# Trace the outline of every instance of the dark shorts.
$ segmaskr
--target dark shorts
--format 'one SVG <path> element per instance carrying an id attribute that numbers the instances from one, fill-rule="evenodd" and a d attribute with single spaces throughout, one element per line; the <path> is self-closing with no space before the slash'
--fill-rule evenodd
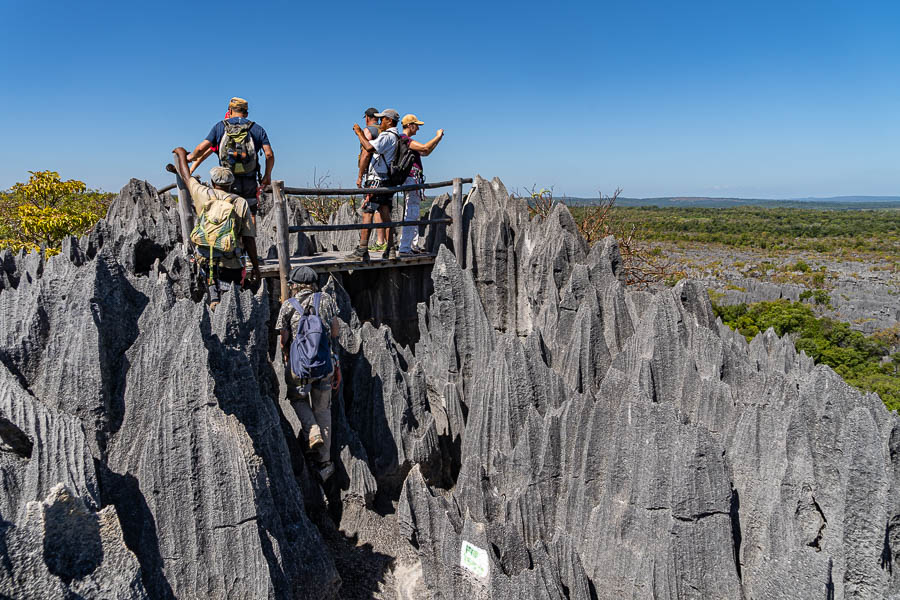
<path id="1" fill-rule="evenodd" d="M 258 207 L 257 196 L 258 183 L 255 175 L 253 176 L 236 176 L 235 181 L 232 187 L 231 192 L 240 196 L 245 199 L 252 214 L 257 214 Z"/>
<path id="2" fill-rule="evenodd" d="M 234 285 L 240 286 L 243 276 L 243 269 L 239 268 L 227 268 L 216 265 L 212 266 L 212 284 L 209 283 L 210 276 L 208 262 L 201 258 L 197 259 L 199 267 L 198 275 L 203 285 L 206 286 L 209 296 L 209 302 L 216 302 L 220 301 L 222 292 L 227 291 Z"/>
<path id="3" fill-rule="evenodd" d="M 381 206 L 386 207 L 388 211 L 391 211 L 393 207 L 393 194 L 386 194 L 382 195 L 372 195 L 366 196 L 367 200 L 363 207 L 363 212 L 373 214 L 377 212 Z M 366 187 L 382 187 L 385 183 L 378 179 L 371 179 L 366 182 Z"/>

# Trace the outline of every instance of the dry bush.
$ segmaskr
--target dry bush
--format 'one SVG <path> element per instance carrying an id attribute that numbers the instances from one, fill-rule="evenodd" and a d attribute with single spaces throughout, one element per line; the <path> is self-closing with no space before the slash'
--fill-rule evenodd
<path id="1" fill-rule="evenodd" d="M 528 199 L 529 217 L 532 218 L 539 215 L 542 219 L 546 219 L 550 214 L 554 205 L 553 188 L 547 189 L 542 188 L 537 192 L 534 185 L 528 192 L 530 198 Z"/>
<path id="2" fill-rule="evenodd" d="M 615 218 L 615 204 L 622 190 L 618 188 L 611 196 L 600 194 L 601 199 L 599 203 L 583 207 L 572 207 L 579 233 L 591 246 L 611 235 L 616 238 L 623 263 L 626 284 L 641 287 L 647 287 L 660 282 L 672 285 L 678 280 L 686 277 L 685 272 L 675 261 L 665 256 L 661 249 L 653 248 L 648 241 L 648 236 L 640 226 Z M 556 204 L 562 202 L 553 198 L 553 190 L 542 188 L 537 192 L 533 187 L 529 192 L 528 204 L 530 217 L 540 216 L 545 220 Z"/>
<path id="3" fill-rule="evenodd" d="M 316 222 L 327 224 L 332 215 L 337 212 L 345 202 L 349 202 L 355 210 L 357 201 L 355 196 L 346 197 L 334 196 L 317 195 L 315 196 L 305 196 L 299 197 L 300 204 Z M 328 188 L 330 181 L 329 173 L 319 176 L 314 168 L 314 179 L 315 183 L 312 187 L 324 190 Z"/>

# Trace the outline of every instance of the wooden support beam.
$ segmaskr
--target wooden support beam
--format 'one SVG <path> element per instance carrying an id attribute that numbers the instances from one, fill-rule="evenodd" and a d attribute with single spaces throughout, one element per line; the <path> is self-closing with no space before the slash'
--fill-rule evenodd
<path id="1" fill-rule="evenodd" d="M 194 228 L 193 217 L 194 216 L 192 199 L 186 184 L 176 172 L 175 175 L 176 180 L 175 187 L 177 187 L 179 196 L 178 205 L 179 218 L 182 231 L 182 240 L 185 256 L 190 256 L 194 248 L 189 236 Z"/>
<path id="2" fill-rule="evenodd" d="M 280 280 L 280 294 L 282 303 L 289 298 L 288 282 L 288 271 L 290 262 L 289 251 L 289 230 L 285 202 L 283 181 L 273 181 L 272 187 L 276 226 L 276 246 L 278 258 L 278 272 Z"/>
<path id="3" fill-rule="evenodd" d="M 452 181 L 453 188 L 452 193 L 453 203 L 453 231 L 454 251 L 456 255 L 457 261 L 461 268 L 465 268 L 465 246 L 464 233 L 462 215 L 462 204 L 463 204 L 462 191 L 463 179 L 457 178 Z"/>
<path id="4" fill-rule="evenodd" d="M 360 223 L 358 224 L 312 225 L 290 226 L 288 229 L 289 233 L 306 232 L 343 231 L 370 229 L 377 229 L 389 227 L 410 226 L 414 226 L 436 224 L 447 224 L 453 221 L 449 218 L 436 219 L 412 221 L 387 222 L 364 224 Z"/>

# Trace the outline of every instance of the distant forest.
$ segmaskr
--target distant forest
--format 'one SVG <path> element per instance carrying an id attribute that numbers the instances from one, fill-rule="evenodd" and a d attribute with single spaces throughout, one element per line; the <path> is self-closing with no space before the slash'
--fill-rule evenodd
<path id="1" fill-rule="evenodd" d="M 900 196 L 841 196 L 830 198 L 810 198 L 782 200 L 698 197 L 618 198 L 617 205 L 624 207 L 698 208 L 731 208 L 745 206 L 757 206 L 767 208 L 792 208 L 834 210 L 854 210 L 893 209 L 900 208 Z M 601 203 L 601 198 L 563 197 L 559 200 L 570 206 L 588 206 Z"/>
<path id="2" fill-rule="evenodd" d="M 627 228 L 633 225 L 641 230 L 643 239 L 650 241 L 712 243 L 736 247 L 759 248 L 769 250 L 799 250 L 823 252 L 845 250 L 877 253 L 895 261 L 900 261 L 900 208 L 874 210 L 868 209 L 840 211 L 808 208 L 766 208 L 755 206 L 728 208 L 685 207 L 678 208 L 646 207 L 630 207 L 617 204 L 611 212 L 610 218 Z M 569 206 L 576 220 L 583 218 L 582 213 L 591 210 L 585 207 Z"/>

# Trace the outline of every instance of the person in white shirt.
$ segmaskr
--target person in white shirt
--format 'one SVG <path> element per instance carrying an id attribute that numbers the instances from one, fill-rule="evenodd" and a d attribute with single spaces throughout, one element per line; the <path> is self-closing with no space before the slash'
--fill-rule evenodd
<path id="1" fill-rule="evenodd" d="M 387 109 L 374 116 L 381 118 L 380 133 L 374 140 L 368 140 L 359 124 L 354 124 L 354 129 L 364 149 L 374 153 L 369 164 L 369 170 L 366 185 L 372 188 L 383 187 L 387 185 L 390 164 L 394 157 L 400 138 L 397 126 L 400 120 L 399 113 L 393 109 Z M 376 212 L 380 214 L 383 222 L 390 222 L 393 197 L 392 193 L 369 196 L 363 206 L 363 224 L 373 223 L 373 216 Z M 355 250 L 346 257 L 351 260 L 369 261 L 368 244 L 371 229 L 361 229 L 359 244 Z M 396 259 L 393 228 L 388 228 L 386 243 L 387 247 L 383 254 L 383 259 Z"/>

